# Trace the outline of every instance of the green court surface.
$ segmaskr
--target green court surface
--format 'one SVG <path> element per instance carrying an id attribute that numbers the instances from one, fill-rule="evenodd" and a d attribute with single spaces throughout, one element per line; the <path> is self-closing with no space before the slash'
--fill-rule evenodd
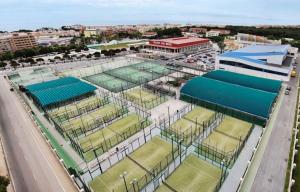
<path id="1" fill-rule="evenodd" d="M 159 64 L 148 62 L 144 62 L 140 63 L 132 65 L 130 66 L 138 69 L 143 69 L 147 70 L 145 69 L 150 69 L 158 67 L 164 67 L 159 65 Z"/>
<path id="2" fill-rule="evenodd" d="M 138 70 L 128 67 L 123 67 L 119 68 L 113 69 L 109 71 L 108 70 L 108 74 L 110 74 L 117 75 L 117 76 L 122 78 L 122 77 L 126 76 L 139 72 Z"/>
<path id="3" fill-rule="evenodd" d="M 169 143 L 163 140 L 158 137 L 154 137 L 152 140 L 143 145 L 144 146 L 130 155 L 131 157 L 132 158 L 148 170 L 152 170 L 155 166 L 157 166 L 160 161 L 167 155 L 172 152 L 172 145 Z"/>
<path id="4" fill-rule="evenodd" d="M 161 161 L 163 160 L 165 156 L 171 152 L 171 145 L 165 141 L 164 141 L 157 137 L 155 137 L 139 148 L 129 156 L 136 161 L 135 162 L 127 157 L 122 160 L 106 171 L 101 175 L 97 176 L 94 180 L 89 183 L 90 186 L 94 192 L 112 192 L 110 191 L 118 192 L 122 192 L 126 191 L 124 181 L 120 176 L 122 173 L 126 172 L 125 178 L 128 188 L 132 187 L 129 183 L 135 179 L 139 180 L 138 181 L 140 189 L 146 184 L 146 182 L 142 182 L 145 175 L 149 175 L 145 169 L 145 168 L 151 170 L 155 166 Z M 141 164 L 144 168 L 136 163 L 137 162 Z M 148 182 L 152 179 L 149 177 L 147 181 Z"/>
<path id="5" fill-rule="evenodd" d="M 61 122 L 62 122 L 68 119 L 79 115 L 86 112 L 97 108 L 106 103 L 107 103 L 105 100 L 97 97 L 89 97 L 89 98 L 81 100 L 82 101 L 75 102 L 71 104 L 63 106 L 48 112 L 51 117 L 60 121 Z"/>
<path id="6" fill-rule="evenodd" d="M 127 172 L 126 177 L 125 175 L 126 182 L 130 187 L 130 181 L 131 181 L 136 178 L 140 178 L 144 176 L 147 172 L 141 168 L 136 164 L 128 158 L 125 158 L 125 159 L 118 163 L 101 175 L 96 177 L 96 178 L 89 183 L 90 187 L 92 188 L 93 192 L 122 192 L 126 191 L 123 179 L 119 176 L 125 172 Z"/>
<path id="7" fill-rule="evenodd" d="M 129 67 L 123 67 L 115 69 L 105 72 L 106 73 L 114 76 L 125 80 L 134 83 L 141 83 L 147 81 L 152 80 L 152 79 L 157 77 L 157 75 L 142 71 Z"/>
<path id="8" fill-rule="evenodd" d="M 146 102 L 154 99 L 158 97 L 158 96 L 153 93 L 149 92 L 139 88 L 138 88 L 136 89 L 135 89 L 128 91 L 123 94 L 125 94 L 134 99 L 139 100 L 142 102 Z"/>
<path id="9" fill-rule="evenodd" d="M 98 126 L 104 123 L 105 120 L 108 120 L 116 117 L 118 112 L 121 108 L 118 106 L 114 104 L 108 104 L 104 106 L 93 111 L 89 113 L 76 118 L 70 119 L 61 124 L 61 128 L 66 131 L 71 129 L 76 130 L 80 128 L 84 130 L 89 130 Z"/>
<path id="10" fill-rule="evenodd" d="M 159 64 L 148 62 L 142 62 L 144 63 L 140 63 L 133 65 L 131 65 L 131 67 L 144 71 L 153 72 L 159 74 L 165 74 L 170 72 L 170 70 L 166 68 L 166 67 Z"/>
<path id="11" fill-rule="evenodd" d="M 236 139 L 234 139 L 223 134 L 218 132 L 212 132 L 203 142 L 203 144 L 207 146 L 213 150 L 215 150 L 221 153 L 229 154 L 230 153 L 234 153 L 235 150 L 239 147 L 240 143 L 240 141 Z"/>
<path id="12" fill-rule="evenodd" d="M 174 189 L 179 192 L 214 192 L 217 185 L 221 176 L 221 170 L 217 167 L 205 161 L 198 158 L 194 155 L 189 155 L 175 171 L 165 182 Z M 173 191 L 163 184 L 155 191 L 160 192 L 171 192 Z"/>
<path id="13" fill-rule="evenodd" d="M 170 129 L 177 133 L 178 134 L 180 134 L 186 132 L 194 132 L 192 131 L 196 130 L 196 124 L 193 122 L 182 118 L 182 119 L 177 120 L 176 122 L 171 125 Z M 197 126 L 200 127 L 200 125 Z"/>
<path id="14" fill-rule="evenodd" d="M 84 79 L 90 82 L 106 89 L 113 92 L 117 92 L 131 88 L 136 86 L 136 85 L 132 83 L 115 77 L 104 73 L 99 73 L 101 74 L 98 74 L 86 77 Z"/>
<path id="15" fill-rule="evenodd" d="M 138 105 L 147 109 L 149 109 L 153 108 L 162 103 L 166 101 L 167 99 L 166 97 L 157 95 L 151 92 L 140 88 L 137 88 L 126 92 L 124 92 L 123 97 L 128 100 Z"/>
<path id="16" fill-rule="evenodd" d="M 248 134 L 252 126 L 253 125 L 249 123 L 232 117 L 226 116 L 223 120 L 221 124 L 216 128 L 216 131 L 230 137 L 234 138 L 238 140 L 241 138 L 241 140 L 245 140 L 244 139 Z"/>
<path id="17" fill-rule="evenodd" d="M 102 153 L 106 151 L 119 143 L 123 141 L 143 128 L 140 122 L 144 122 L 143 126 L 145 127 L 149 125 L 151 123 L 148 121 L 146 121 L 139 116 L 135 114 L 129 114 L 129 115 L 119 120 L 114 122 L 108 126 L 102 129 L 98 130 L 91 134 L 79 140 L 80 145 L 81 147 L 84 151 L 88 151 L 85 155 L 85 156 L 88 161 L 93 159 L 94 157 L 95 159 L 93 152 L 88 150 L 92 150 L 94 146 L 95 149 L 101 147 L 97 153 Z"/>
<path id="18" fill-rule="evenodd" d="M 196 123 L 196 122 L 200 124 L 201 124 L 205 121 L 208 121 L 215 113 L 214 111 L 201 107 L 198 106 L 194 108 L 193 107 L 192 111 L 191 111 L 185 115 L 184 114 L 184 118 L 192 121 Z"/>

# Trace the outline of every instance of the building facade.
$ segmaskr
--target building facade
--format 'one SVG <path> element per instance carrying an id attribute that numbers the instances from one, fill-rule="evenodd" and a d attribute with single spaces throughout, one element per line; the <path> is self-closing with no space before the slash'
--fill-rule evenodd
<path id="1" fill-rule="evenodd" d="M 29 33 L 16 33 L 12 35 L 10 39 L 12 50 L 15 51 L 31 48 L 36 47 L 37 45 L 36 41 L 34 37 L 34 36 Z"/>
<path id="2" fill-rule="evenodd" d="M 292 64 L 295 59 L 295 53 L 299 50 L 296 48 L 294 48 L 289 45 L 253 45 L 244 48 L 233 51 L 226 52 L 216 57 L 216 68 L 219 69 L 260 77 L 284 81 L 289 81 L 292 68 Z"/>
<path id="3" fill-rule="evenodd" d="M 211 43 L 208 39 L 193 37 L 181 37 L 177 38 L 172 38 L 156 40 L 150 40 L 148 44 L 145 45 L 146 48 L 152 50 L 165 52 L 172 53 L 182 53 L 192 51 L 202 50 L 207 49 L 211 47 Z"/>
<path id="4" fill-rule="evenodd" d="M 281 44 L 281 40 L 269 40 L 268 38 L 261 36 L 252 35 L 250 34 L 238 33 L 236 37 L 237 43 L 238 45 L 239 43 L 240 48 L 246 47 L 250 45 L 268 45 L 272 44 L 275 45 L 279 45 Z"/>
<path id="5" fill-rule="evenodd" d="M 32 34 L 28 33 L 12 33 L 14 34 L 4 37 L 0 38 L 0 52 L 12 51 L 12 52 L 25 49 L 32 48 L 38 45 L 37 44 L 35 37 Z"/>
<path id="6" fill-rule="evenodd" d="M 12 51 L 11 42 L 10 44 L 10 39 L 6 37 L 2 37 L 1 39 L 0 37 L 0 54 L 4 52 L 11 51 Z"/>
<path id="7" fill-rule="evenodd" d="M 218 31 L 214 31 L 210 30 L 212 31 L 207 31 L 206 33 L 206 37 L 213 37 L 221 35 L 220 34 L 220 32 Z"/>

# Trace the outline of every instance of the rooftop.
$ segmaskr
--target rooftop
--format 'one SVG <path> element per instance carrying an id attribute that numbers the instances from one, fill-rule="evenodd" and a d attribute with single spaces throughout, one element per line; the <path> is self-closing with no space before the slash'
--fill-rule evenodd
<path id="1" fill-rule="evenodd" d="M 290 45 L 250 45 L 252 46 L 248 46 L 235 51 L 234 52 L 242 53 L 246 53 L 251 54 L 251 53 L 268 54 L 286 54 L 288 50 L 289 46 Z"/>
<path id="2" fill-rule="evenodd" d="M 219 56 L 224 57 L 228 57 L 240 59 L 258 64 L 270 64 L 266 61 L 260 59 L 264 58 L 268 58 L 272 56 L 282 56 L 282 58 L 287 55 L 288 51 L 289 45 L 253 45 L 233 51 L 229 51 L 224 53 Z M 257 57 L 261 57 L 259 59 L 255 58 Z"/>
<path id="3" fill-rule="evenodd" d="M 71 77 L 65 77 L 67 78 L 63 78 L 42 83 L 34 84 L 26 87 L 27 91 L 33 98 L 37 103 L 43 107 L 47 107 L 47 106 L 59 103 L 64 102 L 71 99 L 77 98 L 88 93 L 92 92 L 97 89 L 96 88 L 96 87 L 87 83 L 83 82 L 78 79 Z"/>
<path id="4" fill-rule="evenodd" d="M 255 89 L 248 87 L 230 83 L 208 78 L 204 77 L 196 77 L 186 83 L 181 90 L 181 97 L 187 96 L 191 98 L 220 106 L 238 111 L 258 117 L 264 119 L 268 119 L 274 102 L 277 94 Z"/>
<path id="5" fill-rule="evenodd" d="M 188 43 L 201 42 L 208 42 L 209 40 L 204 38 L 190 37 L 180 37 L 176 38 L 169 38 L 165 39 L 153 40 L 150 41 L 156 41 L 168 43 L 175 44 L 179 45 Z"/>
<path id="6" fill-rule="evenodd" d="M 281 86 L 282 82 L 280 81 L 263 78 L 251 76 L 222 70 L 216 70 L 203 75 L 203 77 L 204 77 L 221 81 L 229 83 L 247 87 L 255 89 L 273 93 L 279 93 Z"/>

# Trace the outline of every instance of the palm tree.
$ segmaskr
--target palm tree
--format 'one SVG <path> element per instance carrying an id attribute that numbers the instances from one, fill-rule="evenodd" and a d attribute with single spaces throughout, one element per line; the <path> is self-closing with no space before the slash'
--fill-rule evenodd
<path id="1" fill-rule="evenodd" d="M 224 43 L 224 41 L 221 41 L 217 43 L 220 49 L 220 53 L 223 53 L 226 46 Z"/>

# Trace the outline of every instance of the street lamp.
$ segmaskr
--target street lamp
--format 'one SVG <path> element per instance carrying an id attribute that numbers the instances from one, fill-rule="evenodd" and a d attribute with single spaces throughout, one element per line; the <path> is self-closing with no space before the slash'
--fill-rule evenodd
<path id="1" fill-rule="evenodd" d="M 120 174 L 120 178 L 123 178 L 124 183 L 126 191 L 127 192 L 129 192 L 128 189 L 125 177 L 127 174 L 126 170 L 125 172 L 124 170 L 123 174 Z"/>
<path id="2" fill-rule="evenodd" d="M 181 147 L 183 140 L 184 139 L 180 139 L 179 142 L 179 149 L 180 161 L 181 164 L 181 157 L 182 159 L 181 154 Z"/>
<path id="3" fill-rule="evenodd" d="M 135 178 L 129 183 L 132 184 L 134 192 L 136 192 L 135 185 L 137 183 L 137 179 Z"/>
<path id="4" fill-rule="evenodd" d="M 173 146 L 174 146 L 173 142 L 174 138 L 174 134 L 171 135 L 172 145 L 172 157 L 174 162 L 174 153 Z"/>

